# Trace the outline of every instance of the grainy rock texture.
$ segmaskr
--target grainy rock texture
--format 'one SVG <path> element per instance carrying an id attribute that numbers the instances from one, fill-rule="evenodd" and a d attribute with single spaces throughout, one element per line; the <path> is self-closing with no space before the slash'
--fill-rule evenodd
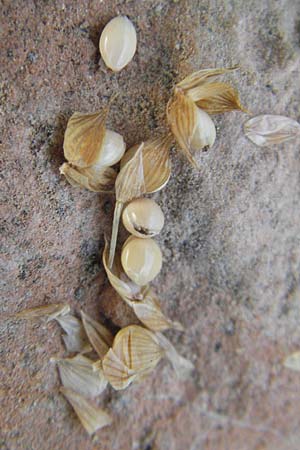
<path id="1" fill-rule="evenodd" d="M 104 233 L 110 234 L 114 198 L 72 188 L 57 171 L 63 160 L 63 135 L 68 117 L 75 111 L 87 112 L 103 107 L 114 92 L 119 95 L 112 106 L 108 121 L 110 127 L 123 134 L 128 146 L 166 130 L 165 108 L 173 83 L 197 68 L 239 65 L 241 69 L 229 77 L 239 89 L 243 103 L 254 113 L 279 113 L 299 120 L 300 4 L 294 0 L 113 1 L 1 0 L 1 135 L 3 203 L 3 294 L 1 326 L 1 448 L 12 450 L 102 449 L 107 450 L 298 450 L 300 439 L 300 374 L 284 368 L 281 362 L 285 356 L 300 348 L 300 175 L 299 141 L 269 148 L 257 148 L 243 137 L 242 126 L 248 116 L 237 112 L 215 117 L 218 133 L 216 144 L 209 152 L 198 155 L 202 170 L 196 171 L 173 149 L 173 175 L 167 187 L 155 196 L 166 216 L 166 225 L 159 239 L 164 256 L 164 267 L 155 284 L 166 313 L 186 326 L 186 333 L 168 332 L 169 336 L 180 352 L 195 363 L 195 371 L 188 381 L 178 381 L 169 364 L 164 360 L 147 380 L 122 392 L 106 391 L 98 403 L 114 417 L 114 424 L 89 438 L 78 422 L 71 408 L 58 393 L 59 381 L 55 367 L 49 363 L 49 357 L 66 355 L 61 340 L 61 331 L 55 323 L 44 325 L 13 320 L 11 316 L 23 308 L 54 302 L 68 302 L 78 310 L 82 308 L 108 324 L 113 330 L 137 320 L 109 286 L 101 262 Z M 133 61 L 119 74 L 111 73 L 100 59 L 98 45 L 101 30 L 110 19 L 119 13 L 129 15 L 138 32 L 138 49 Z"/>

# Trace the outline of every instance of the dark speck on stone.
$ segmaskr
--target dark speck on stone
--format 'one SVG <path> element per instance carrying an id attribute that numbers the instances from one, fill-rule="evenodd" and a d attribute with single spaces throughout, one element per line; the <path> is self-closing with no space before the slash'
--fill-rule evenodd
<path id="1" fill-rule="evenodd" d="M 31 63 L 35 63 L 38 57 L 36 53 L 32 51 L 28 53 L 27 58 Z"/>
<path id="2" fill-rule="evenodd" d="M 103 209 L 104 213 L 108 215 L 109 214 L 111 213 L 112 209 L 112 205 L 111 201 L 107 200 L 108 201 L 105 201 L 103 205 Z"/>
<path id="3" fill-rule="evenodd" d="M 215 347 L 214 348 L 215 352 L 219 352 L 219 351 L 222 347 L 222 343 L 220 342 L 216 342 Z"/>
<path id="4" fill-rule="evenodd" d="M 82 300 L 84 296 L 85 291 L 83 287 L 79 287 L 75 289 L 74 295 L 77 300 Z"/>

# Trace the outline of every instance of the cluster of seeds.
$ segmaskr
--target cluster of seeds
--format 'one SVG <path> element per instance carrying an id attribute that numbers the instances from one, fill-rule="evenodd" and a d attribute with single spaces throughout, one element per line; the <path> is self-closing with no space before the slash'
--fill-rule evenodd
<path id="1" fill-rule="evenodd" d="M 68 351 L 77 355 L 70 358 L 60 359 L 52 358 L 57 364 L 63 386 L 60 390 L 70 402 L 88 433 L 93 433 L 98 429 L 111 423 L 110 415 L 86 400 L 102 393 L 108 382 L 116 390 L 123 389 L 133 382 L 142 380 L 153 370 L 163 356 L 169 359 L 178 375 L 185 376 L 193 369 L 193 365 L 179 354 L 161 332 L 171 328 L 182 331 L 181 324 L 166 317 L 161 309 L 159 300 L 149 284 L 159 274 L 162 264 L 162 253 L 154 238 L 164 227 L 164 216 L 159 204 L 144 195 L 159 191 L 166 185 L 171 175 L 170 148 L 175 142 L 193 166 L 197 166 L 195 152 L 215 144 L 216 130 L 210 115 L 236 110 L 246 111 L 240 104 L 237 91 L 227 83 L 215 81 L 217 77 L 235 69 L 203 69 L 190 75 L 176 85 L 166 108 L 166 116 L 171 132 L 166 135 L 140 143 L 127 150 L 122 135 L 105 127 L 109 108 L 88 114 L 74 113 L 68 122 L 64 140 L 64 154 L 67 161 L 59 168 L 71 185 L 102 193 L 115 193 L 116 201 L 110 243 L 106 243 L 102 258 L 104 267 L 111 285 L 128 306 L 132 308 L 142 325 L 130 325 L 120 330 L 115 336 L 104 326 L 81 311 L 81 319 L 70 313 L 70 306 L 63 304 L 54 304 L 23 311 L 18 317 L 30 319 L 44 317 L 48 320 L 56 320 L 64 330 L 63 340 Z M 137 39 L 133 24 L 125 17 L 119 16 L 110 21 L 104 29 L 99 44 L 101 56 L 108 67 L 117 73 L 130 62 L 136 50 Z M 282 142 L 300 134 L 298 123 L 285 117 L 266 115 L 251 119 L 245 126 L 246 135 L 258 145 Z M 130 235 L 119 252 L 117 244 L 120 219 Z M 119 172 L 114 166 L 120 162 Z"/>

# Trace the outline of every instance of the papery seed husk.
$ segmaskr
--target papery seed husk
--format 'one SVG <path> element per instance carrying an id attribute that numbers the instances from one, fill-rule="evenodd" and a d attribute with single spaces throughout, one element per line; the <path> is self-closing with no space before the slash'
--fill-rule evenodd
<path id="1" fill-rule="evenodd" d="M 108 268 L 107 260 L 108 256 L 108 246 L 106 241 L 103 256 L 103 264 L 110 282 L 112 286 L 121 297 L 134 311 L 139 320 L 148 328 L 155 331 L 163 331 L 172 328 L 180 331 L 184 330 L 180 322 L 172 321 L 165 316 L 162 311 L 158 300 L 152 291 L 149 286 L 139 286 L 130 280 L 124 272 L 120 262 L 120 256 L 116 253 L 112 269 Z"/>
<path id="2" fill-rule="evenodd" d="M 138 325 L 130 325 L 120 330 L 115 337 L 113 345 L 113 350 L 117 357 L 130 369 L 137 373 L 152 369 L 156 366 L 164 354 L 164 351 L 158 343 L 154 333 Z"/>
<path id="3" fill-rule="evenodd" d="M 60 168 L 60 173 L 64 175 L 69 183 L 74 187 L 84 188 L 94 192 L 106 193 L 113 192 L 114 188 L 114 183 L 117 175 L 115 170 L 109 167 L 104 167 L 100 170 L 96 169 L 92 166 L 87 168 L 81 168 L 73 166 L 65 162 Z"/>
<path id="4" fill-rule="evenodd" d="M 113 263 L 116 247 L 119 224 L 124 203 L 141 196 L 146 192 L 145 181 L 144 183 L 143 161 L 142 152 L 144 143 L 142 143 L 133 158 L 125 164 L 118 174 L 115 185 L 116 199 L 113 222 L 109 256 L 108 263 L 108 267 L 111 268 Z"/>
<path id="5" fill-rule="evenodd" d="M 143 156 L 143 167 L 146 192 L 148 194 L 156 192 L 162 189 L 169 181 L 171 173 L 171 164 L 169 156 L 169 152 L 173 139 L 171 135 L 149 140 L 145 142 L 142 152 Z M 133 157 L 139 146 L 134 146 L 126 152 L 121 161 L 121 168 Z"/>
<path id="6" fill-rule="evenodd" d="M 194 369 L 193 363 L 180 355 L 179 355 L 177 351 L 171 342 L 161 333 L 156 333 L 156 338 L 158 343 L 165 352 L 166 357 L 168 358 L 174 369 L 178 377 L 184 379 L 188 378 Z"/>
<path id="7" fill-rule="evenodd" d="M 289 357 L 286 357 L 283 363 L 284 366 L 289 369 L 296 371 L 300 371 L 300 351 L 296 351 L 288 356 Z"/>
<path id="8" fill-rule="evenodd" d="M 94 362 L 91 360 L 79 354 L 72 358 L 61 359 L 55 360 L 58 367 L 61 380 L 64 387 L 72 390 L 84 396 L 93 398 L 102 393 L 106 386 L 107 382 L 104 377 L 102 370 L 98 369 L 96 373 L 93 367 Z"/>
<path id="9" fill-rule="evenodd" d="M 35 307 L 26 309 L 21 311 L 15 315 L 16 318 L 25 319 L 32 319 L 45 318 L 47 322 L 48 322 L 61 316 L 67 315 L 70 311 L 70 306 L 67 304 L 59 303 L 57 304 L 52 304 Z"/>
<path id="10" fill-rule="evenodd" d="M 191 99 L 182 92 L 176 91 L 167 106 L 167 118 L 171 129 L 183 153 L 194 167 L 198 168 L 198 165 L 192 154 L 194 150 L 191 145 L 197 123 L 197 107 Z"/>
<path id="11" fill-rule="evenodd" d="M 120 260 L 120 256 L 117 254 L 114 259 L 114 262 L 112 268 L 108 268 L 108 245 L 106 240 L 102 259 L 105 270 L 109 280 L 112 286 L 126 302 L 136 299 L 142 300 L 142 296 L 143 288 L 134 284 L 125 274 L 122 268 Z"/>
<path id="12" fill-rule="evenodd" d="M 300 136 L 300 124 L 291 118 L 279 115 L 273 115 L 268 114 L 264 115 L 260 115 L 252 118 L 245 123 L 244 128 L 244 132 L 247 138 L 249 139 L 258 146 L 266 146 L 285 142 Z"/>
<path id="13" fill-rule="evenodd" d="M 217 114 L 235 110 L 240 110 L 247 112 L 240 102 L 238 91 L 228 84 L 219 82 L 214 82 L 210 83 L 206 83 L 199 86 L 191 89 L 187 91 L 187 95 L 196 103 L 199 108 L 203 110 L 209 114 Z"/>
<path id="14" fill-rule="evenodd" d="M 112 423 L 112 419 L 106 412 L 99 408 L 91 404 L 89 401 L 79 394 L 67 388 L 61 387 L 60 392 L 65 396 L 72 406 L 85 429 L 90 435 L 102 428 Z"/>
<path id="15" fill-rule="evenodd" d="M 76 112 L 72 115 L 68 122 L 64 138 L 64 154 L 69 163 L 76 165 L 78 167 L 88 167 L 94 163 L 99 157 L 105 133 L 105 123 L 108 110 L 107 108 L 106 110 L 88 114 L 84 114 Z"/>
<path id="16" fill-rule="evenodd" d="M 213 79 L 220 75 L 234 71 L 239 68 L 236 66 L 231 68 L 220 68 L 204 69 L 194 72 L 186 77 L 180 82 L 176 86 L 186 91 L 196 87 L 205 83 L 207 83 L 207 79 Z"/>
<path id="17" fill-rule="evenodd" d="M 57 321 L 64 330 L 66 334 L 62 337 L 67 350 L 70 352 L 75 352 L 86 353 L 91 351 L 92 349 L 82 323 L 80 319 L 70 314 L 64 316 L 55 318 Z"/>
<path id="18" fill-rule="evenodd" d="M 171 328 L 179 331 L 183 331 L 183 326 L 179 322 L 170 320 L 164 315 L 162 311 L 159 303 L 153 292 L 150 290 L 143 300 L 143 301 L 133 303 L 132 307 L 136 315 L 139 319 L 145 326 L 151 330 L 156 331 L 164 331 Z"/>
<path id="19" fill-rule="evenodd" d="M 120 358 L 116 355 L 112 349 L 110 349 L 104 358 L 102 362 L 103 372 L 105 377 L 115 390 L 120 390 L 124 389 L 128 386 L 136 379 L 138 375 L 132 370 L 128 368 Z"/>
<path id="20" fill-rule="evenodd" d="M 141 143 L 136 152 L 134 156 L 123 166 L 118 175 L 116 181 L 115 186 L 116 198 L 118 202 L 125 203 L 144 194 L 146 191 L 144 176 L 143 165 L 143 153 L 144 143 Z"/>
<path id="21" fill-rule="evenodd" d="M 89 340 L 95 351 L 96 351 L 100 358 L 102 359 L 112 345 L 114 338 L 112 334 L 105 326 L 91 318 L 85 313 L 81 310 L 81 315 L 84 328 Z"/>

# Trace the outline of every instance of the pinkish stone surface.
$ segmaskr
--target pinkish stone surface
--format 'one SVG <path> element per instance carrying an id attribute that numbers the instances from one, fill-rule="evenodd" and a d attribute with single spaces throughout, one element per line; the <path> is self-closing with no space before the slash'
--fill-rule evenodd
<path id="1" fill-rule="evenodd" d="M 237 112 L 215 117 L 219 135 L 213 149 L 199 156 L 200 172 L 191 169 L 178 153 L 173 152 L 173 175 L 167 187 L 155 196 L 166 216 L 166 225 L 159 239 L 164 256 L 164 267 L 155 284 L 166 313 L 184 324 L 186 333 L 171 332 L 167 333 L 179 351 L 195 363 L 196 370 L 188 381 L 178 381 L 167 361 L 162 361 L 149 379 L 122 392 L 106 391 L 98 402 L 114 417 L 114 424 L 89 439 L 65 400 L 58 394 L 59 378 L 50 357 L 65 355 L 59 327 L 53 322 L 48 325 L 12 320 L 11 315 L 24 308 L 54 302 L 68 302 L 78 310 L 83 308 L 114 328 L 134 322 L 135 318 L 109 286 L 101 262 L 104 233 L 110 234 L 113 198 L 74 189 L 60 176 L 58 169 L 63 160 L 62 142 L 67 119 L 75 111 L 88 112 L 102 107 L 114 92 L 118 94 L 109 114 L 109 126 L 122 134 L 129 146 L 165 130 L 165 107 L 173 83 L 197 68 L 239 65 L 241 69 L 230 77 L 240 91 L 243 103 L 255 114 L 268 112 L 287 115 L 299 121 L 300 21 L 299 6 L 294 0 L 260 1 L 90 1 L 1 1 L 1 150 L 3 162 L 3 287 L 1 326 L 1 450 L 28 450 L 296 450 L 300 449 L 300 374 L 283 368 L 282 358 L 300 348 L 300 182 L 300 162 L 299 141 L 260 150 L 244 138 L 241 128 L 247 117 Z M 99 57 L 98 40 L 104 25 L 118 13 L 129 15 L 138 32 L 138 50 L 133 60 L 119 75 L 108 71 Z"/>

